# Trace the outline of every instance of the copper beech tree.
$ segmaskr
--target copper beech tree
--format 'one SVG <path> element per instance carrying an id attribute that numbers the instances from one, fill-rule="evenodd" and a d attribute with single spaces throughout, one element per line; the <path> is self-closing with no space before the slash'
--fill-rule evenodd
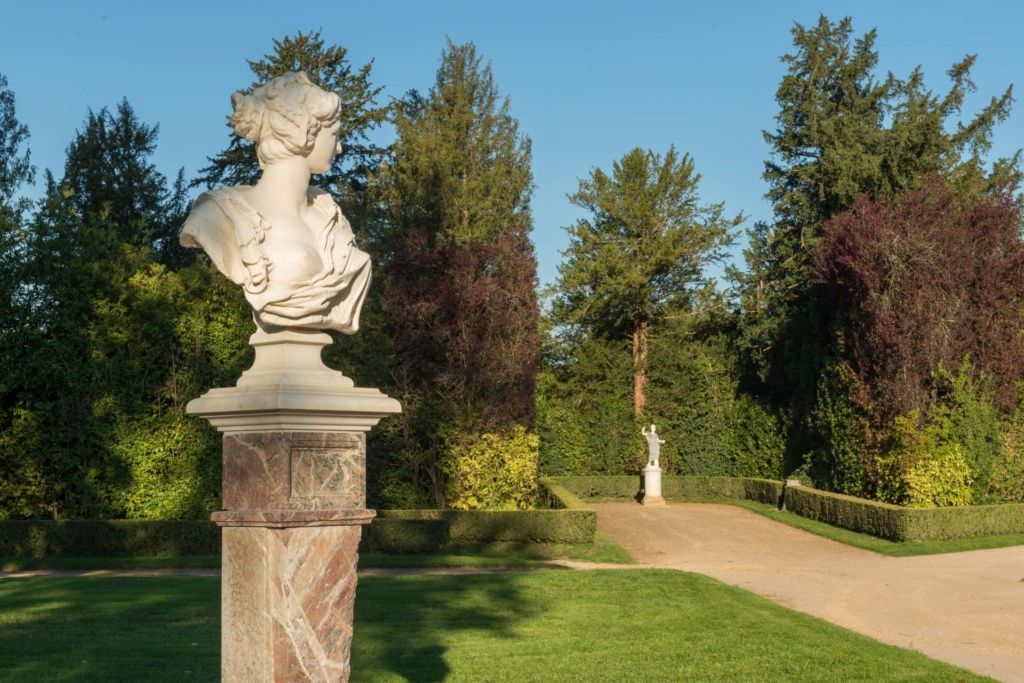
<path id="1" fill-rule="evenodd" d="M 1024 244 L 1020 236 L 1020 200 L 1011 186 L 989 195 L 977 195 L 965 200 L 957 195 L 941 180 L 932 176 L 917 189 L 892 202 L 861 197 L 850 209 L 824 225 L 824 238 L 817 259 L 817 273 L 843 339 L 839 354 L 846 356 L 865 387 L 870 387 L 876 419 L 883 422 L 916 409 L 925 415 L 937 398 L 931 378 L 940 365 L 952 371 L 968 356 L 974 373 L 983 374 L 991 384 L 993 405 L 1005 413 L 1016 407 L 1019 382 L 1024 374 L 1024 317 Z"/>

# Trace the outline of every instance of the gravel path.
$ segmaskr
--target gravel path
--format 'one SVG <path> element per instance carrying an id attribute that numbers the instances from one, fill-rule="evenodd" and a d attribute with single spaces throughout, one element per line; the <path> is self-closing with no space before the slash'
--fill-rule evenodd
<path id="1" fill-rule="evenodd" d="M 1024 546 L 919 557 L 894 558 L 847 546 L 776 522 L 735 506 L 706 504 L 672 504 L 657 509 L 630 503 L 602 503 L 592 505 L 598 511 L 598 527 L 642 565 L 701 573 L 758 594 L 784 606 L 804 612 L 887 643 L 919 651 L 927 655 L 1009 683 L 1024 683 Z"/>

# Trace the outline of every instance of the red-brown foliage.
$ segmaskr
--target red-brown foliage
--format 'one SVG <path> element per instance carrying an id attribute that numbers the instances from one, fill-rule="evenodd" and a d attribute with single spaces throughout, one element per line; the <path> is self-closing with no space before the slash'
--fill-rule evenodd
<path id="1" fill-rule="evenodd" d="M 402 378 L 412 389 L 440 399 L 445 411 L 472 422 L 474 427 L 481 430 L 512 424 L 533 425 L 535 383 L 540 361 L 539 310 L 536 295 L 536 262 L 532 245 L 524 228 L 510 228 L 496 242 L 461 245 L 449 239 L 440 239 L 432 246 L 425 230 L 413 230 L 406 234 L 396 250 L 385 295 L 396 325 L 396 345 Z"/>
<path id="2" fill-rule="evenodd" d="M 817 258 L 817 274 L 837 320 L 844 348 L 864 385 L 872 388 L 881 420 L 919 408 L 923 414 L 936 398 L 929 379 L 940 364 L 953 371 L 968 354 L 975 372 L 984 373 L 995 391 L 995 406 L 1007 412 L 1016 404 L 1018 380 L 1024 375 L 1024 346 L 1022 342 L 1022 304 L 1024 300 L 1024 247 L 1020 234 L 1020 207 L 1010 187 L 992 197 L 974 197 L 967 201 L 952 194 L 942 181 L 933 177 L 892 204 L 861 197 L 850 209 L 826 224 Z"/>

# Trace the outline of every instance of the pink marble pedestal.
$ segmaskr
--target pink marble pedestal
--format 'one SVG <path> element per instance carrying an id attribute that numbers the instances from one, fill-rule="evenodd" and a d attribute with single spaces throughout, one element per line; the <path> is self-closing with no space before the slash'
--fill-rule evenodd
<path id="1" fill-rule="evenodd" d="M 224 508 L 211 518 L 223 528 L 222 647 L 222 681 L 347 681 L 361 524 L 369 523 L 376 513 L 365 508 L 365 439 L 362 433 L 267 432 L 227 435 L 224 441 Z"/>
<path id="2" fill-rule="evenodd" d="M 257 360 L 232 388 L 215 389 L 189 403 L 188 412 L 206 418 L 223 433 L 223 509 L 211 518 L 223 528 L 222 629 L 222 679 L 225 683 L 348 682 L 358 547 L 362 529 L 376 514 L 365 507 L 365 433 L 385 415 L 401 412 L 400 404 L 375 389 L 354 388 L 351 381 L 321 365 L 320 350 L 331 338 L 317 332 L 287 331 L 271 334 L 261 331 L 252 338 Z"/>

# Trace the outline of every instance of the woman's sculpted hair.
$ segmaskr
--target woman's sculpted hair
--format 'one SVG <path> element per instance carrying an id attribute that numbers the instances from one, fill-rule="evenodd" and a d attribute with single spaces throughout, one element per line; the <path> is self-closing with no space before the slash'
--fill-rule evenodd
<path id="1" fill-rule="evenodd" d="M 325 91 L 314 85 L 303 72 L 289 72 L 272 79 L 249 94 L 236 92 L 231 97 L 234 113 L 228 120 L 237 135 L 257 144 L 257 153 L 261 167 L 288 156 L 307 156 L 312 149 L 317 135 L 322 126 L 331 125 L 340 119 L 341 101 L 337 94 Z"/>

